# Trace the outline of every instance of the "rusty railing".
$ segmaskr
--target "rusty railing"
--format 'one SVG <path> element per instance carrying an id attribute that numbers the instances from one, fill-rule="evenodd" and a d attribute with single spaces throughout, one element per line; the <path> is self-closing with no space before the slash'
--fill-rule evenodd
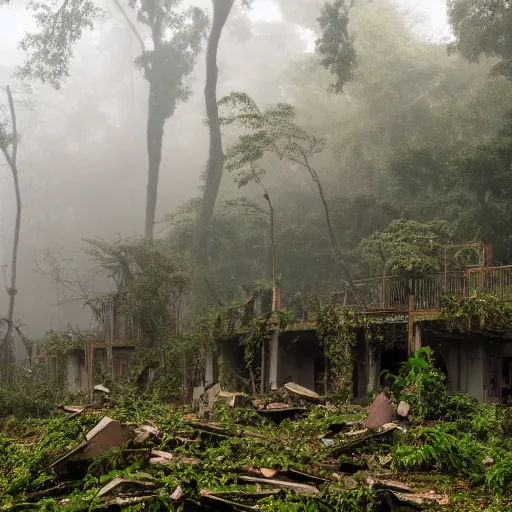
<path id="1" fill-rule="evenodd" d="M 443 295 L 458 297 L 469 297 L 482 293 L 495 296 L 501 300 L 512 300 L 512 266 L 503 266 L 501 267 L 487 267 L 442 273 L 411 279 L 400 277 L 383 277 L 356 281 L 359 296 L 364 304 L 364 309 L 371 311 L 407 311 L 409 307 L 409 297 L 414 296 L 414 306 L 416 310 L 435 310 L 441 307 Z M 362 307 L 348 289 L 344 294 L 339 294 L 337 302 L 350 307 Z"/>

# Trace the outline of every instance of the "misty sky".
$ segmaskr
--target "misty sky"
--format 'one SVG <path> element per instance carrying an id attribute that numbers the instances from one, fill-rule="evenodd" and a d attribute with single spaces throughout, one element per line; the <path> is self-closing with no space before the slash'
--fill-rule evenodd
<path id="1" fill-rule="evenodd" d="M 448 36 L 449 30 L 446 19 L 446 0 L 397 0 L 398 4 L 402 6 L 409 18 L 420 25 L 422 32 L 428 37 L 440 38 Z M 20 62 L 22 57 L 21 52 L 15 48 L 25 30 L 33 26 L 31 15 L 13 6 L 7 7 L 3 6 L 0 21 L 0 33 L 2 37 L 2 51 L 0 55 L 0 65 L 13 66 Z M 273 0 L 254 0 L 253 8 L 251 17 L 256 20 L 280 20 L 280 12 Z"/>
<path id="2" fill-rule="evenodd" d="M 75 302 L 54 308 L 60 297 L 47 278 L 34 273 L 33 255 L 55 241 L 74 250 L 81 237 L 112 237 L 133 235 L 141 225 L 146 183 L 145 164 L 144 134 L 137 131 L 136 126 L 144 126 L 144 93 L 146 85 L 142 77 L 134 71 L 133 60 L 137 52 L 136 43 L 131 49 L 130 33 L 124 34 L 118 33 L 120 45 L 128 45 L 125 59 L 112 66 L 112 73 L 107 77 L 102 66 L 108 61 L 86 62 L 92 68 L 81 84 L 80 78 L 71 80 L 57 93 L 49 87 L 34 87 L 33 99 L 37 107 L 21 130 L 27 142 L 20 153 L 36 181 L 29 182 L 28 170 L 21 181 L 22 195 L 28 203 L 22 223 L 18 288 L 24 292 L 23 299 L 18 300 L 16 316 L 30 321 L 26 332 L 35 336 L 49 328 L 59 328 L 64 318 L 75 323 L 71 307 L 77 306 L 78 314 L 83 315 L 81 305 Z M 197 195 L 201 169 L 207 154 L 206 130 L 195 132 L 202 120 L 204 106 L 201 93 L 197 91 L 188 103 L 178 107 L 176 117 L 180 122 L 166 124 L 165 154 L 159 194 L 159 215 L 167 213 L 183 201 Z M 275 101 L 279 85 L 276 79 L 284 59 L 289 59 L 290 49 L 283 49 L 282 56 L 273 55 L 272 38 L 284 43 L 290 31 L 292 41 L 294 28 L 280 26 L 266 27 L 268 35 L 260 40 L 267 44 L 265 52 L 251 54 L 254 61 L 245 63 L 234 47 L 229 50 L 242 69 L 243 87 L 251 87 L 251 73 L 269 73 L 265 81 L 256 82 L 261 90 L 266 86 L 265 101 Z M 31 14 L 23 9 L 21 0 L 0 9 L 0 86 L 7 84 L 9 70 L 23 62 L 24 54 L 16 47 L 25 31 L 33 31 L 35 27 Z M 415 33 L 431 40 L 449 36 L 445 0 L 394 0 L 408 19 Z M 0 190 L 5 191 L 0 202 L 0 286 L 6 286 L 6 265 L 10 265 L 12 237 L 12 216 L 15 209 L 12 199 L 12 178 L 4 162 L 0 158 Z M 108 140 L 114 145 L 118 139 L 134 138 L 140 142 L 124 154 L 120 144 L 112 153 L 105 147 L 97 155 L 88 130 L 89 124 L 95 129 L 99 138 L 105 137 L 102 122 L 111 131 L 118 125 L 105 113 L 111 106 L 116 117 L 121 112 L 136 121 L 124 125 L 123 130 L 109 134 Z M 251 15 L 254 21 L 279 21 L 282 16 L 275 0 L 254 0 Z M 93 209 L 84 214 L 84 206 L 73 202 L 81 199 L 74 189 L 83 188 L 83 198 L 91 197 L 94 179 L 101 180 L 102 186 L 97 195 L 98 213 Z M 236 75 L 240 69 L 220 64 L 222 87 L 241 87 Z M 130 69 L 131 86 L 121 84 L 110 91 L 112 78 L 125 77 L 123 69 Z M 123 193 L 113 201 L 105 197 L 117 181 L 121 182 Z M 46 144 L 58 154 L 58 166 L 52 166 L 52 154 L 40 151 Z M 38 201 L 44 201 L 47 206 L 39 217 L 28 212 L 36 209 Z M 102 90 L 111 92 L 103 105 L 94 94 Z M 101 223 L 98 219 L 108 205 L 110 224 Z M 306 31 L 300 35 L 308 38 L 308 50 L 314 50 L 314 37 Z M 211 5 L 210 0 L 185 0 L 189 4 Z M 73 148 L 70 141 L 89 140 L 82 148 Z M 49 290 L 52 295 L 42 307 L 39 298 Z M 55 140 L 65 140 L 69 147 L 65 150 L 57 147 Z M 79 171 L 72 165 L 76 154 L 80 154 Z M 198 64 L 195 72 L 201 81 L 204 67 Z M 63 190 L 70 190 L 71 199 L 59 197 Z M 48 226 L 61 226 L 59 233 L 48 231 Z M 0 297 L 0 314 L 4 308 L 6 294 Z M 100 177 L 101 168 L 108 168 L 111 172 Z M 98 86 L 91 87 L 91 80 L 98 80 Z M 193 132 L 194 151 L 190 151 Z M 187 162 L 179 156 L 187 153 Z M 75 62 L 76 69 L 85 64 Z M 169 155 L 178 155 L 174 161 Z"/>

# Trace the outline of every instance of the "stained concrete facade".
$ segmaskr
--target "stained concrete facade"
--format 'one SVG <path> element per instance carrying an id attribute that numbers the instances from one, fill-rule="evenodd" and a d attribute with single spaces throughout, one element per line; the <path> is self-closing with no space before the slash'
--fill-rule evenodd
<path id="1" fill-rule="evenodd" d="M 413 325 L 413 349 L 430 346 L 436 355 L 436 366 L 446 374 L 449 391 L 467 393 L 482 403 L 498 403 L 502 401 L 506 378 L 503 370 L 510 364 L 508 379 L 512 389 L 512 334 L 509 338 L 502 333 L 498 339 L 495 334 L 482 332 L 475 334 L 458 334 L 449 332 L 443 324 L 437 323 L 434 328 L 431 322 L 418 322 Z M 267 348 L 264 354 L 263 374 L 265 379 L 266 391 L 280 387 L 290 381 L 321 393 L 325 391 L 325 360 L 323 348 L 320 344 L 315 330 L 280 332 L 275 355 Z M 396 375 L 401 364 L 407 360 L 407 323 L 397 326 L 396 339 L 388 340 L 393 348 L 368 348 L 362 329 L 354 350 L 353 385 L 354 399 L 364 400 L 369 393 L 378 392 L 386 382 L 382 375 L 384 369 Z M 244 358 L 244 350 L 238 338 L 217 345 L 224 372 L 239 379 L 240 386 L 248 378 Z M 215 369 L 216 357 L 212 357 L 209 361 L 205 375 L 206 385 L 217 380 L 219 376 Z M 254 373 L 259 375 L 261 370 L 261 353 L 255 355 Z M 231 385 L 237 387 L 236 382 L 231 381 Z"/>
<path id="2" fill-rule="evenodd" d="M 87 377 L 85 365 L 85 355 L 83 350 L 72 350 L 66 354 L 67 362 L 67 388 L 69 392 L 74 393 L 86 389 Z"/>
<path id="3" fill-rule="evenodd" d="M 437 357 L 446 367 L 447 385 L 451 392 L 462 392 L 474 397 L 481 403 L 501 403 L 503 396 L 503 390 L 506 378 L 504 374 L 505 362 L 512 357 L 512 340 L 508 340 L 506 335 L 501 333 L 499 338 L 495 333 L 478 332 L 458 335 L 450 333 L 433 335 L 428 332 L 428 326 L 419 325 L 418 328 L 425 333 L 422 342 L 422 346 L 427 345 L 431 347 Z"/>

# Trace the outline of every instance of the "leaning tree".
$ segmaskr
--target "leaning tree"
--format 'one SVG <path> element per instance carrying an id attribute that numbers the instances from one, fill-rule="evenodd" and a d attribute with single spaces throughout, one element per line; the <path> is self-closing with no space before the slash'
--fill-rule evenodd
<path id="1" fill-rule="evenodd" d="M 205 267 L 208 260 L 208 230 L 212 217 L 218 193 L 224 166 L 224 155 L 216 92 L 218 71 L 216 62 L 218 46 L 222 31 L 235 0 L 212 0 L 214 13 L 212 26 L 208 44 L 206 61 L 207 75 L 205 90 L 205 95 L 207 118 L 210 131 L 210 141 L 206 180 L 200 209 L 196 220 L 194 236 L 194 241 L 196 260 Z M 341 92 L 343 86 L 352 76 L 352 71 L 355 65 L 355 52 L 353 44 L 353 39 L 348 32 L 349 12 L 355 0 L 327 0 L 320 11 L 319 21 L 322 35 L 317 41 L 317 52 L 321 57 L 321 63 L 335 75 L 336 80 L 332 87 L 336 92 Z M 241 0 L 243 5 L 248 6 L 252 0 Z"/>
<path id="2" fill-rule="evenodd" d="M 21 223 L 21 208 L 22 208 L 17 161 L 18 135 L 15 105 L 10 87 L 6 86 L 6 92 L 8 101 L 10 121 L 0 117 L 0 149 L 11 171 L 13 180 L 16 203 L 16 213 L 14 229 L 14 236 L 12 252 L 11 273 L 11 277 L 10 286 L 5 286 L 9 297 L 9 306 L 7 320 L 7 330 L 3 340 L 3 352 L 2 357 L 5 368 L 3 375 L 4 381 L 8 382 L 9 376 L 8 366 L 11 361 L 12 349 L 12 343 L 11 338 L 14 326 L 14 320 L 15 298 L 17 293 L 16 284 L 18 251 Z"/>
<path id="3" fill-rule="evenodd" d="M 187 100 L 191 93 L 185 81 L 193 70 L 207 27 L 207 17 L 201 9 L 193 7 L 181 11 L 182 0 L 128 0 L 124 6 L 121 0 L 112 0 L 140 44 L 140 53 L 134 62 L 149 85 L 147 129 L 148 176 L 146 198 L 145 237 L 149 240 L 153 240 L 159 176 L 165 123 L 174 114 L 177 104 Z M 84 31 L 93 29 L 95 22 L 103 13 L 93 0 L 65 0 L 58 9 L 50 2 L 35 2 L 30 4 L 38 29 L 36 33 L 27 33 L 19 45 L 26 53 L 26 60 L 18 70 L 19 77 L 38 79 L 58 89 L 70 75 L 70 66 L 75 46 L 81 38 Z M 137 21 L 133 21 L 128 8 L 134 12 Z M 150 47 L 145 43 L 151 41 Z"/>

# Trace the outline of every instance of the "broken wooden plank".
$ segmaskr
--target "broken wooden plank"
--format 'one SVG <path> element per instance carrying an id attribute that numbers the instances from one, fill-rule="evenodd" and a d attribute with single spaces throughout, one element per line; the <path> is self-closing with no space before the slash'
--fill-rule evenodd
<path id="1" fill-rule="evenodd" d="M 391 490 L 403 493 L 410 493 L 414 492 L 412 488 L 408 485 L 397 481 L 377 479 L 370 476 L 365 479 L 365 483 L 371 488 Z"/>
<path id="2" fill-rule="evenodd" d="M 333 448 L 329 452 L 329 457 L 337 458 L 344 453 L 353 450 L 374 440 L 385 438 L 397 428 L 397 424 L 386 424 L 378 431 L 369 431 L 359 437 L 341 443 Z"/>
<path id="3" fill-rule="evenodd" d="M 292 396 L 299 398 L 303 400 L 317 404 L 323 404 L 325 401 L 320 395 L 313 391 L 309 389 L 292 382 L 284 384 L 284 387 L 288 393 Z"/>
<path id="4" fill-rule="evenodd" d="M 178 501 L 182 498 L 184 494 L 181 485 L 178 485 L 178 486 L 170 496 L 170 499 L 173 501 Z"/>
<path id="5" fill-rule="evenodd" d="M 273 487 L 289 489 L 301 494 L 320 494 L 320 491 L 315 487 L 311 485 L 301 484 L 294 482 L 290 482 L 281 480 L 260 478 L 247 476 L 241 476 L 240 479 L 245 482 L 258 484 Z"/>
<path id="6" fill-rule="evenodd" d="M 169 460 L 171 460 L 174 458 L 172 454 L 172 453 L 164 451 L 154 449 L 151 451 L 151 455 Z"/>
<path id="7" fill-rule="evenodd" d="M 96 496 L 98 498 L 104 496 L 112 491 L 117 487 L 123 485 L 138 486 L 142 487 L 151 488 L 156 487 L 154 482 L 140 480 L 130 479 L 125 479 L 120 477 L 116 477 L 108 483 L 103 487 L 98 492 Z"/>
<path id="8" fill-rule="evenodd" d="M 289 468 L 286 473 L 287 477 L 295 481 L 300 483 L 304 483 L 309 482 L 318 485 L 322 485 L 331 481 L 328 479 L 314 475 L 309 474 L 299 470 L 291 468 Z"/>

